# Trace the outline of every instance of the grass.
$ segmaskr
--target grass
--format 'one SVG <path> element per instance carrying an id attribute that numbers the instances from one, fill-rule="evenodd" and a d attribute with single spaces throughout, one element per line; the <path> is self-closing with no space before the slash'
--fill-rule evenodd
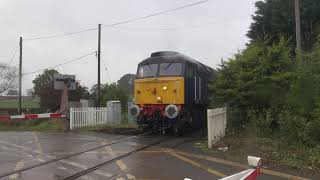
<path id="1" fill-rule="evenodd" d="M 22 101 L 22 108 L 40 108 L 40 104 L 38 103 L 40 103 L 38 99 L 33 99 L 31 100 L 26 100 Z M 18 106 L 18 101 L 16 100 L 1 100 L 0 103 L 0 108 L 17 108 Z"/>
<path id="2" fill-rule="evenodd" d="M 63 131 L 64 129 L 64 119 L 33 119 L 35 120 L 18 121 L 0 122 L 0 130 L 5 131 Z"/>
<path id="3" fill-rule="evenodd" d="M 208 149 L 207 141 L 195 144 L 194 146 L 202 151 L 202 152 L 215 155 L 227 159 L 244 163 L 248 163 L 246 159 L 248 155 L 257 156 L 263 158 L 263 166 L 278 168 L 289 168 L 301 170 L 309 170 L 316 171 L 320 170 L 320 144 L 313 147 L 309 147 L 304 145 L 286 141 L 278 138 L 272 137 L 259 137 L 253 134 L 247 132 L 243 132 L 236 135 L 229 135 L 221 139 L 221 141 L 215 145 L 212 149 Z M 225 152 L 216 149 L 221 146 L 228 146 L 228 150 Z"/>

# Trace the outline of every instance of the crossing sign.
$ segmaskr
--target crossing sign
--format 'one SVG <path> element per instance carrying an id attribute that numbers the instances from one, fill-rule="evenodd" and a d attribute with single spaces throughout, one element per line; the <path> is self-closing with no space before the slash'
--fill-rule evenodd
<path id="1" fill-rule="evenodd" d="M 76 90 L 76 80 L 75 75 L 67 75 L 59 74 L 55 74 L 54 77 L 54 89 L 57 90 L 63 90 L 66 85 L 68 89 L 69 90 Z"/>

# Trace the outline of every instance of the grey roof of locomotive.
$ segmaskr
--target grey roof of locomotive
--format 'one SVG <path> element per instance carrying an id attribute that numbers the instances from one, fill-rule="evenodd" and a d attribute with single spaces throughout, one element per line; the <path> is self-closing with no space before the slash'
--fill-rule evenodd
<path id="1" fill-rule="evenodd" d="M 198 65 L 200 70 L 200 71 L 204 71 L 206 73 L 210 73 L 210 74 L 215 72 L 215 70 L 210 67 L 203 64 L 187 56 L 177 52 L 169 51 L 159 51 L 161 52 L 156 52 L 151 54 L 151 57 L 148 58 L 139 63 L 139 66 L 148 64 L 161 63 L 168 63 L 180 62 L 185 63 L 187 62 Z"/>

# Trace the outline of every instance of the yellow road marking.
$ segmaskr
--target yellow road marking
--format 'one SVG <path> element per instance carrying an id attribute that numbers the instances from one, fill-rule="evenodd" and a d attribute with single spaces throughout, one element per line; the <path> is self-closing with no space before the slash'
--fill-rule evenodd
<path id="1" fill-rule="evenodd" d="M 217 158 L 207 156 L 196 154 L 189 153 L 181 151 L 173 150 L 167 150 L 169 151 L 173 151 L 179 154 L 187 156 L 196 158 L 218 163 L 232 166 L 244 169 L 250 168 L 250 166 L 234 162 Z M 262 172 L 261 170 L 262 173 L 280 177 L 295 180 L 310 180 L 310 179 L 292 175 L 275 171 L 261 168 Z"/>
<path id="2" fill-rule="evenodd" d="M 122 170 L 120 171 L 124 171 L 128 170 L 128 168 L 122 160 L 117 160 L 116 162 L 117 166 Z M 117 155 L 111 148 L 112 147 L 106 146 L 105 148 L 108 153 L 114 158 L 118 156 Z M 130 174 L 126 174 L 127 178 L 130 180 L 136 179 L 135 176 L 134 176 Z M 104 144 L 103 142 L 102 144 Z"/>
<path id="3" fill-rule="evenodd" d="M 212 169 L 203 165 L 192 160 L 182 156 L 178 154 L 173 151 L 167 151 L 167 153 L 175 157 L 192 165 L 202 169 L 206 171 L 211 174 L 221 177 L 224 177 L 227 176 L 222 173 L 218 171 Z"/>
<path id="4" fill-rule="evenodd" d="M 117 159 L 116 163 L 121 170 L 123 171 L 127 169 L 128 169 L 127 166 L 122 162 L 124 161 L 118 160 Z M 114 153 L 110 147 L 105 147 L 105 148 L 110 155 L 114 158 L 115 157 L 117 157 L 116 153 Z"/>
<path id="5" fill-rule="evenodd" d="M 15 168 L 14 171 L 17 171 L 23 168 L 24 165 L 24 161 L 22 160 L 17 163 Z M 9 176 L 9 179 L 16 179 L 22 174 L 20 173 L 15 173 L 17 174 L 13 174 Z"/>

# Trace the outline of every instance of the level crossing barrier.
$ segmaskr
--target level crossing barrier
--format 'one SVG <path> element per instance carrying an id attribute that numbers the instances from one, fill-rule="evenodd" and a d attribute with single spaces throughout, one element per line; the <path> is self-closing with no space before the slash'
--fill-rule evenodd
<path id="1" fill-rule="evenodd" d="M 43 114 L 30 114 L 14 115 L 0 115 L 0 121 L 17 120 L 26 120 L 33 119 L 50 118 L 63 118 L 67 116 L 57 113 L 45 113 Z"/>

